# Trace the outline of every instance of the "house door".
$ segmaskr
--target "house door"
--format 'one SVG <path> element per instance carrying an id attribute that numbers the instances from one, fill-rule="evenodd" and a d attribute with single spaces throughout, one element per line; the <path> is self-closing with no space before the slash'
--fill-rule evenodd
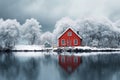
<path id="1" fill-rule="evenodd" d="M 71 40 L 67 40 L 67 46 L 71 46 Z"/>

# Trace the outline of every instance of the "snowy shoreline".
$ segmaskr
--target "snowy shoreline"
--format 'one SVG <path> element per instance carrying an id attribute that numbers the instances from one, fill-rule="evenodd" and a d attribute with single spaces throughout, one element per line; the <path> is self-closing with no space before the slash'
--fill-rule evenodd
<path id="1" fill-rule="evenodd" d="M 120 48 L 100 48 L 92 47 L 84 46 L 70 47 L 60 47 L 52 48 L 54 47 L 46 48 L 42 45 L 16 45 L 15 48 L 11 49 L 14 50 L 29 50 L 27 51 L 32 50 L 30 51 L 34 50 L 33 51 L 37 50 L 35 51 L 40 50 L 55 50 L 59 49 L 66 50 L 76 50 L 74 49 L 83 50 L 92 50 L 94 51 L 97 50 L 95 51 L 99 50 L 97 51 L 102 50 L 113 50 L 120 51 Z"/>
<path id="2" fill-rule="evenodd" d="M 83 49 L 85 51 L 86 49 L 90 50 L 89 49 L 93 50 L 91 52 L 68 52 L 64 51 L 60 53 L 56 52 L 55 50 L 59 49 L 57 48 L 44 48 L 43 46 L 37 45 L 16 45 L 12 52 L 14 56 L 15 54 L 16 57 L 20 57 L 24 58 L 25 56 L 25 58 L 30 57 L 28 58 L 35 57 L 36 58 L 50 56 L 51 57 L 55 57 L 53 58 L 58 59 L 58 56 L 61 55 L 65 55 L 70 56 L 74 55 L 75 56 L 82 56 L 80 57 L 88 56 L 103 55 L 119 54 L 120 54 L 120 51 L 116 51 L 119 50 L 120 50 L 119 48 L 99 48 L 91 47 L 91 48 L 86 46 L 84 47 L 78 47 L 70 48 L 72 47 L 67 47 L 66 50 L 69 49 L 77 49 L 75 48 L 79 49 Z M 109 52 L 111 51 L 107 52 L 101 52 L 103 51 L 99 52 L 96 51 L 96 53 L 94 50 L 98 50 L 98 51 L 103 49 L 104 50 L 108 50 L 106 49 L 111 50 L 117 50 L 115 51 Z M 46 50 L 44 49 L 49 49 L 49 51 L 43 51 L 41 50 Z M 66 48 L 60 48 L 64 50 Z"/>

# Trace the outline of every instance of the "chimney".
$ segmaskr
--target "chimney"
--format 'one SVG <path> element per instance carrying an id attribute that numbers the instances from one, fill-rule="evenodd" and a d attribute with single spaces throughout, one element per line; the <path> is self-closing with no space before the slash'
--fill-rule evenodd
<path id="1" fill-rule="evenodd" d="M 79 31 L 77 31 L 78 36 L 79 35 Z"/>

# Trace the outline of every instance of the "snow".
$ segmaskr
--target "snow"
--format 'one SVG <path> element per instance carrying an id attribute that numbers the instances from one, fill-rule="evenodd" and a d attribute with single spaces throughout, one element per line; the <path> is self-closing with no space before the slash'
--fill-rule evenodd
<path id="1" fill-rule="evenodd" d="M 46 41 L 50 43 L 52 46 L 53 38 L 53 34 L 51 32 L 47 31 L 48 32 L 43 33 L 40 38 L 41 39 L 41 43 L 45 43 Z"/>
<path id="2" fill-rule="evenodd" d="M 73 47 L 73 49 L 80 49 L 84 50 L 88 49 L 93 50 L 120 50 L 120 48 L 100 48 L 87 46 L 76 46 L 78 47 Z"/>
<path id="3" fill-rule="evenodd" d="M 16 45 L 14 49 L 12 50 L 40 50 L 44 48 L 44 46 L 42 45 Z"/>
<path id="4" fill-rule="evenodd" d="M 47 49 L 51 49 L 51 51 L 49 52 L 33 52 L 35 51 L 31 52 L 15 52 L 14 55 L 18 57 L 22 58 L 26 57 L 28 59 L 32 57 L 37 57 L 35 58 L 44 57 L 47 55 L 50 56 L 56 56 L 56 59 L 59 54 L 55 52 L 52 51 L 58 49 L 56 48 L 44 48 L 44 46 L 42 45 L 16 45 L 14 49 L 15 50 L 42 50 L 43 48 L 43 50 Z M 97 55 L 108 54 L 106 55 L 113 54 L 120 54 L 120 52 L 83 52 L 79 53 L 71 52 L 72 53 L 66 52 L 60 53 L 62 55 L 69 55 L 82 56 L 86 56 Z M 87 49 L 94 50 L 120 50 L 120 48 L 100 48 L 85 46 L 83 47 L 81 46 L 77 47 L 74 47 L 74 48 L 70 47 L 66 48 L 69 49 L 77 49 L 75 48 L 80 49 L 85 50 Z M 64 49 L 63 47 L 62 49 Z"/>
<path id="5" fill-rule="evenodd" d="M 43 46 L 41 45 L 42 46 L 38 45 L 40 46 L 36 45 L 16 45 L 14 49 L 12 50 L 39 50 L 43 49 Z M 14 55 L 20 57 L 39 57 L 44 55 L 40 55 L 43 53 L 39 52 L 15 52 Z"/>
<path id="6" fill-rule="evenodd" d="M 28 44 L 34 45 L 35 44 L 39 44 L 40 43 L 40 39 L 39 41 L 41 34 L 41 30 L 42 26 L 40 24 L 36 19 L 32 18 L 31 19 L 27 19 L 25 23 L 22 25 L 21 30 L 21 37 L 23 37 L 27 42 L 28 40 Z"/>
<path id="7" fill-rule="evenodd" d="M 120 25 L 118 24 L 115 25 L 112 21 L 108 20 L 110 19 L 104 18 L 100 19 L 95 17 L 88 17 L 78 20 L 73 20 L 69 18 L 65 18 L 67 17 L 63 18 L 58 21 L 57 22 L 55 26 L 55 29 L 53 30 L 54 40 L 53 39 L 54 43 L 58 44 L 57 43 L 57 37 L 63 33 L 67 28 L 71 28 L 75 30 L 73 31 L 79 31 L 79 33 L 82 38 L 82 44 L 86 46 L 97 47 L 108 48 L 108 47 L 112 48 L 116 48 L 120 47 L 119 41 L 120 42 L 119 38 L 120 36 L 119 37 L 120 32 L 120 28 L 116 27 Z"/>
<path id="8" fill-rule="evenodd" d="M 101 55 L 105 55 L 116 54 L 120 54 L 120 52 L 95 52 L 85 53 L 86 52 L 79 54 L 74 54 L 72 55 L 79 56 L 88 56 Z"/>
<path id="9" fill-rule="evenodd" d="M 22 25 L 16 20 L 8 19 L 6 20 L 0 19 L 0 38 L 1 42 L 0 43 L 0 47 L 6 48 L 13 47 L 16 45 L 20 44 L 20 45 L 24 44 L 31 45 L 43 45 L 45 41 L 47 41 L 53 46 L 57 46 L 57 41 L 58 36 L 62 34 L 67 28 L 71 28 L 75 31 L 79 31 L 79 33 L 82 38 L 82 44 L 86 46 L 96 47 L 109 48 L 107 47 L 114 48 L 119 48 L 120 46 L 120 29 L 119 27 L 120 21 L 119 21 L 115 23 L 106 18 L 98 19 L 100 18 L 92 17 L 88 17 L 77 20 L 72 20 L 72 19 L 68 17 L 64 17 L 56 22 L 55 26 L 52 32 L 48 31 L 44 32 L 42 32 L 42 26 L 39 21 L 33 18 L 29 19 L 26 19 L 25 23 L 22 24 Z"/>
<path id="10" fill-rule="evenodd" d="M 27 58 L 32 57 L 44 57 L 46 55 L 57 55 L 57 53 L 53 52 L 15 52 L 14 55 L 18 57 L 29 57 Z M 38 50 L 49 49 L 53 49 L 51 48 L 44 48 L 44 46 L 42 45 L 16 45 L 14 49 L 12 50 Z"/>
<path id="11" fill-rule="evenodd" d="M 7 48 L 13 48 L 15 44 L 16 44 L 19 37 L 19 29 L 20 25 L 18 21 L 17 23 L 17 20 L 13 20 L 9 19 L 5 21 L 1 20 L 0 21 L 0 46 L 2 49 Z"/>

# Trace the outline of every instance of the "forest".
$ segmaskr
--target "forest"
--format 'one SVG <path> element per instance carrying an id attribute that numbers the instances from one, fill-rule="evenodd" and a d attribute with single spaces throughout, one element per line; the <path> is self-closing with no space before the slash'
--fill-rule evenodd
<path id="1" fill-rule="evenodd" d="M 84 46 L 97 47 L 104 48 L 108 47 L 113 48 L 119 48 L 120 46 L 120 26 L 120 22 L 119 20 L 115 22 L 112 21 L 104 17 L 104 18 L 89 17 L 85 18 L 81 18 L 74 20 L 68 17 L 64 17 L 57 21 L 54 27 L 53 31 L 48 31 L 44 32 L 43 33 L 42 28 L 44 28 L 37 19 L 32 18 L 30 19 L 26 19 L 25 23 L 21 24 L 15 19 L 8 19 L 6 20 L 0 19 L 0 48 L 2 49 L 6 48 L 11 49 L 15 47 L 17 45 L 42 45 L 46 42 L 45 41 L 49 42 L 52 46 L 57 46 L 57 42 L 58 36 L 62 34 L 67 28 L 71 28 L 76 31 L 79 31 L 79 35 L 81 36 L 83 41 L 82 40 L 82 45 Z"/>

